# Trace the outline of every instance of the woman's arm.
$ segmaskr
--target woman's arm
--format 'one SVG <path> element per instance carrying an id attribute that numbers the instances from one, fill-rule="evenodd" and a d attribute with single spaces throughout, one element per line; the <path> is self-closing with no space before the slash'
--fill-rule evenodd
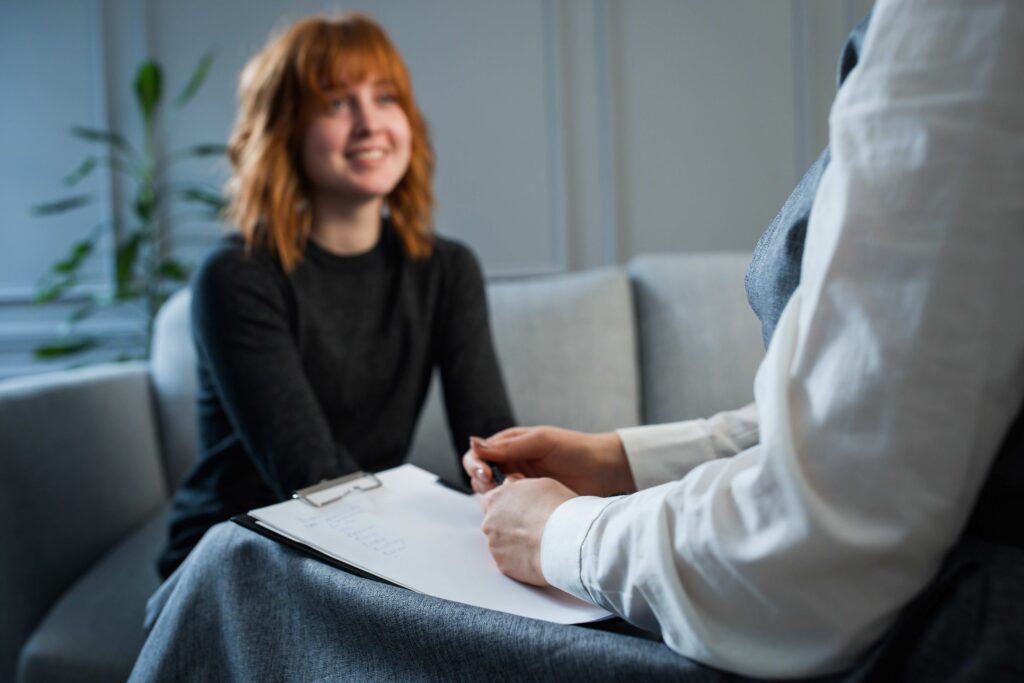
<path id="1" fill-rule="evenodd" d="M 192 308 L 193 328 L 198 354 L 208 369 L 218 399 L 261 476 L 278 498 L 284 498 L 296 489 L 359 469 L 351 455 L 333 440 L 330 429 L 305 374 L 291 327 L 294 311 L 289 308 L 284 278 L 268 263 L 237 248 L 225 248 L 209 257 L 195 279 Z"/>
<path id="2" fill-rule="evenodd" d="M 449 242 L 437 245 L 446 251 L 437 255 L 444 259 L 444 305 L 441 310 L 435 337 L 436 358 L 441 374 L 445 404 L 453 447 L 458 457 L 468 449 L 470 436 L 487 436 L 512 426 L 515 422 L 492 339 L 484 281 L 479 264 L 470 250 L 461 244 Z"/>

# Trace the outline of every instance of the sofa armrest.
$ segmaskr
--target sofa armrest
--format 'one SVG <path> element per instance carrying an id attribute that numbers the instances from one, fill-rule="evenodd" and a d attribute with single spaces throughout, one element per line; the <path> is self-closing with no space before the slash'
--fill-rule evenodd
<path id="1" fill-rule="evenodd" d="M 0 520 L 0 615 L 0 679 L 12 677 L 19 648 L 62 591 L 117 542 L 158 509 L 166 497 L 146 365 L 139 363 L 98 366 L 0 382 Z"/>

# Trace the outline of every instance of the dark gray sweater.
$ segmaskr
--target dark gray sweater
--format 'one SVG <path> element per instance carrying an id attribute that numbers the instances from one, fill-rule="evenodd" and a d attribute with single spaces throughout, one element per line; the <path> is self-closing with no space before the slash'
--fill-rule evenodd
<path id="1" fill-rule="evenodd" d="M 199 455 L 172 502 L 169 544 L 158 562 L 161 575 L 168 576 L 210 526 L 237 514 L 285 499 L 296 489 L 361 469 L 381 471 L 405 460 L 434 367 L 440 370 L 455 457 L 467 449 L 469 435 L 488 435 L 515 424 L 491 339 L 483 279 L 475 256 L 458 242 L 436 237 L 432 257 L 418 262 L 407 258 L 389 224 L 385 224 L 379 244 L 372 251 L 356 256 L 336 256 L 310 242 L 300 265 L 288 277 L 268 252 L 246 252 L 240 236 L 226 237 L 200 268 L 193 284 L 193 326 L 199 368 Z"/>

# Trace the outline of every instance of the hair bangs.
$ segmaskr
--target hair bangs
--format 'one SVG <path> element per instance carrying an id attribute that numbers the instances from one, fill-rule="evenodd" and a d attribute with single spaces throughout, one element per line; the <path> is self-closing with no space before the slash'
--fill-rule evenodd
<path id="1" fill-rule="evenodd" d="M 405 64 L 385 33 L 375 24 L 358 15 L 348 15 L 338 20 L 325 23 L 323 40 L 318 41 L 319 54 L 312 55 L 305 74 L 305 86 L 313 105 L 326 106 L 332 91 L 363 82 L 369 79 L 385 81 L 394 87 L 404 107 L 411 101 L 409 77 Z"/>

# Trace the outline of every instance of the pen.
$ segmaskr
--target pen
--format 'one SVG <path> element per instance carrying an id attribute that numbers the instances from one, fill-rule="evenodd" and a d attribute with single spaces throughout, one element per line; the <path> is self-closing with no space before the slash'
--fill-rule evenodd
<path id="1" fill-rule="evenodd" d="M 490 467 L 492 474 L 492 478 L 495 484 L 499 485 L 503 484 L 506 478 L 505 474 L 499 467 L 499 466 L 489 461 L 483 461 Z"/>

